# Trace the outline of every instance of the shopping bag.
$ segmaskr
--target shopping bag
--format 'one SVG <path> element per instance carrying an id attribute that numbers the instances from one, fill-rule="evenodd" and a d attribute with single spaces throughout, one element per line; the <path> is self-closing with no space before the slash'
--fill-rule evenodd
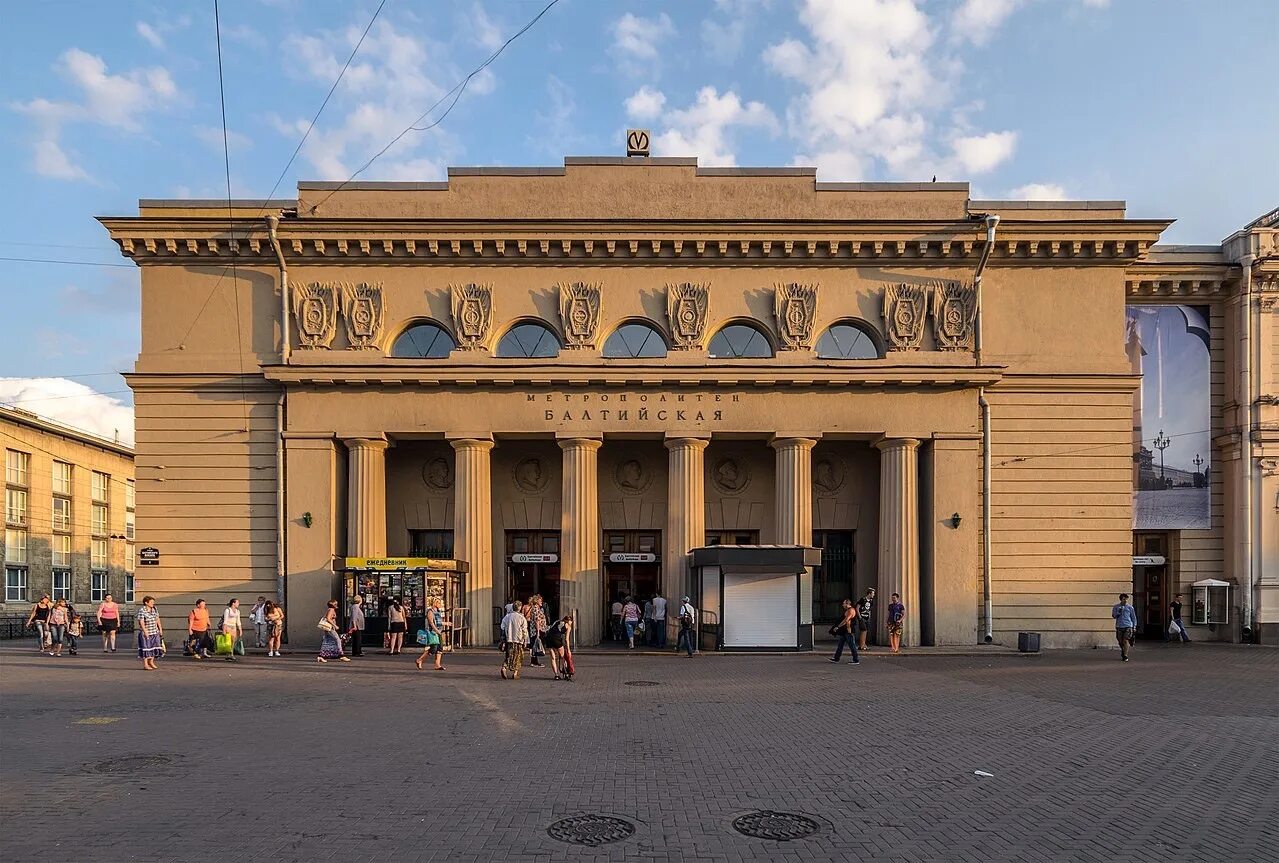
<path id="1" fill-rule="evenodd" d="M 245 656 L 246 654 L 244 643 L 242 639 L 235 639 L 233 643 L 232 654 L 240 656 Z"/>
<path id="2" fill-rule="evenodd" d="M 215 638 L 215 651 L 216 655 L 228 656 L 233 655 L 234 645 L 234 639 L 229 633 L 219 632 Z"/>
<path id="3" fill-rule="evenodd" d="M 1180 634 L 1180 630 L 1175 621 L 1174 621 L 1169 624 L 1168 633 L 1175 636 Z"/>

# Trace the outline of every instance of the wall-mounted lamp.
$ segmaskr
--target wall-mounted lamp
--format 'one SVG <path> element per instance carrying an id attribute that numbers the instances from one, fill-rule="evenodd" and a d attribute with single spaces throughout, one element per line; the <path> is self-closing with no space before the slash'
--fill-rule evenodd
<path id="1" fill-rule="evenodd" d="M 954 513 L 949 520 L 951 527 L 957 530 L 961 524 L 962 518 L 959 513 Z"/>
<path id="2" fill-rule="evenodd" d="M 302 521 L 305 527 L 310 528 L 313 522 L 312 514 L 308 511 L 303 513 L 302 517 Z"/>

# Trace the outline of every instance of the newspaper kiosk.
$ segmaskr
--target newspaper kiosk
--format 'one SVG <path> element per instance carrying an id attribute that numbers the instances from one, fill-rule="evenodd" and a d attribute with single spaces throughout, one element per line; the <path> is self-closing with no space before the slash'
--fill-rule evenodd
<path id="1" fill-rule="evenodd" d="M 465 561 L 450 559 L 420 558 L 342 558 L 338 568 L 343 576 L 343 599 L 341 611 L 344 622 L 349 613 L 350 604 L 357 594 L 362 597 L 366 623 L 365 636 L 370 644 L 377 644 L 387 629 L 387 609 L 394 598 L 399 597 L 407 613 L 408 630 L 406 642 L 411 645 L 418 630 L 424 626 L 427 602 L 437 597 L 443 599 L 446 618 L 452 623 L 444 642 L 446 648 L 469 645 L 470 610 L 460 604 L 465 596 L 465 577 L 470 565 Z"/>
<path id="2" fill-rule="evenodd" d="M 803 546 L 757 545 L 715 545 L 691 549 L 693 590 L 700 612 L 698 641 L 700 645 L 713 638 L 712 646 L 721 650 L 812 650 L 813 644 L 811 568 L 821 564 L 821 549 Z"/>

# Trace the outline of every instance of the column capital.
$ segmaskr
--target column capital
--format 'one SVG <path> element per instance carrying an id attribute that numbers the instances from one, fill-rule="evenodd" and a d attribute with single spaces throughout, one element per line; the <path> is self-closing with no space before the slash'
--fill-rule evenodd
<path id="1" fill-rule="evenodd" d="M 579 434 L 556 432 L 556 440 L 561 449 L 565 450 L 573 448 L 579 448 L 598 449 L 602 444 L 602 435 Z"/>
<path id="2" fill-rule="evenodd" d="M 490 450 L 495 446 L 494 442 L 491 438 L 475 437 L 451 437 L 447 439 L 453 450 L 482 450 L 486 451 Z"/>
<path id="3" fill-rule="evenodd" d="M 874 441 L 873 446 L 881 451 L 897 449 L 917 449 L 921 441 L 917 438 L 901 437 L 890 437 L 885 435 Z"/>
<path id="4" fill-rule="evenodd" d="M 351 437 L 342 439 L 345 446 L 349 449 L 363 448 L 366 449 L 385 449 L 390 445 L 385 435 L 371 435 L 369 436 Z"/>
<path id="5" fill-rule="evenodd" d="M 686 435 L 673 435 L 667 437 L 664 441 L 664 445 L 668 450 L 683 449 L 688 449 L 705 450 L 710 441 L 709 436 L 705 437 Z"/>
<path id="6" fill-rule="evenodd" d="M 776 433 L 769 439 L 769 446 L 775 449 L 797 448 L 804 449 L 811 449 L 821 437 L 821 433 L 813 434 L 781 433 Z"/>

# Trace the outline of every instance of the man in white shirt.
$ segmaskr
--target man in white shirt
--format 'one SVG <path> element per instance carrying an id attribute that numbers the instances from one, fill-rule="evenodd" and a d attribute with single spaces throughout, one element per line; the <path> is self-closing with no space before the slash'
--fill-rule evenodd
<path id="1" fill-rule="evenodd" d="M 676 651 L 682 646 L 686 647 L 688 657 L 692 658 L 696 650 L 696 619 L 697 613 L 688 596 L 684 596 L 678 612 L 679 628 Z"/>
<path id="2" fill-rule="evenodd" d="M 255 627 L 256 647 L 260 648 L 265 647 L 268 634 L 268 629 L 265 614 L 265 606 L 266 602 L 265 597 L 259 596 L 255 605 L 250 612 L 250 617 Z"/>
<path id="3" fill-rule="evenodd" d="M 664 649 L 667 645 L 667 601 L 660 591 L 654 597 L 652 601 L 653 610 L 652 615 L 655 624 L 652 644 L 659 649 Z"/>
<path id="4" fill-rule="evenodd" d="M 612 603 L 610 611 L 610 620 L 612 640 L 619 641 L 623 638 L 622 620 L 623 604 L 619 598 Z"/>
<path id="5" fill-rule="evenodd" d="M 528 621 L 516 606 L 505 615 L 501 622 L 500 626 L 505 646 L 505 657 L 501 672 L 502 679 L 507 679 L 508 674 L 514 679 L 518 679 L 529 637 Z"/>

